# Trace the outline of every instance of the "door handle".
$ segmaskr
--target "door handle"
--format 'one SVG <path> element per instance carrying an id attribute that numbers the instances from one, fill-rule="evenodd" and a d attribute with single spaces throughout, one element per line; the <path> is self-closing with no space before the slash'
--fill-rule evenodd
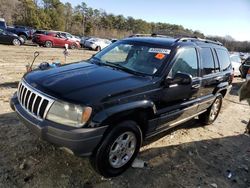
<path id="1" fill-rule="evenodd" d="M 199 84 L 196 84 L 192 85 L 193 90 L 194 89 L 197 89 L 201 87 L 201 85 Z"/>

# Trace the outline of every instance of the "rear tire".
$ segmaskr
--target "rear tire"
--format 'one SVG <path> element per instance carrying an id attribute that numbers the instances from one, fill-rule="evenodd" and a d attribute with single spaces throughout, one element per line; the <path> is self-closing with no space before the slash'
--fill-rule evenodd
<path id="1" fill-rule="evenodd" d="M 24 42 L 24 44 L 27 40 L 27 37 L 26 36 L 21 34 L 21 35 L 18 36 L 22 38 L 23 38 Z"/>
<path id="2" fill-rule="evenodd" d="M 112 128 L 108 133 L 104 139 L 101 144 L 93 154 L 90 159 L 90 161 L 94 169 L 104 177 L 113 177 L 119 175 L 129 168 L 137 155 L 139 151 L 142 141 L 142 134 L 140 129 L 138 125 L 133 121 L 125 121 Z"/>
<path id="3" fill-rule="evenodd" d="M 53 47 L 53 43 L 50 41 L 46 41 L 45 43 L 45 47 L 49 48 Z"/>
<path id="4" fill-rule="evenodd" d="M 97 46 L 95 50 L 96 51 L 98 52 L 101 51 L 101 47 L 99 46 Z"/>
<path id="5" fill-rule="evenodd" d="M 72 49 L 77 49 L 78 48 L 77 44 L 73 43 L 70 47 Z"/>
<path id="6" fill-rule="evenodd" d="M 21 41 L 17 39 L 13 39 L 12 44 L 15 46 L 20 46 L 21 45 Z"/>
<path id="7" fill-rule="evenodd" d="M 206 124 L 209 125 L 213 123 L 217 118 L 220 112 L 222 104 L 223 97 L 222 94 L 219 94 L 216 98 L 212 105 L 208 108 L 206 112 L 200 115 L 199 114 L 199 118 L 201 122 Z"/>

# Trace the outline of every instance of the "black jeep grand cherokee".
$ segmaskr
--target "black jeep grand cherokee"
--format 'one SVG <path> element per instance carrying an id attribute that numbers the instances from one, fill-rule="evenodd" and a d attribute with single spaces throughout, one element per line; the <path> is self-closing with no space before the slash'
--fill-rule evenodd
<path id="1" fill-rule="evenodd" d="M 11 106 L 17 113 L 24 124 L 43 139 L 62 147 L 79 156 L 90 156 L 94 168 L 101 174 L 106 177 L 119 175 L 129 167 L 138 153 L 141 145 L 144 140 L 178 125 L 197 116 L 206 124 L 210 124 L 214 122 L 220 111 L 223 98 L 230 88 L 233 73 L 227 49 L 217 42 L 192 38 L 181 38 L 177 39 L 158 37 L 132 37 L 114 43 L 85 62 L 79 62 L 45 70 L 37 69 L 25 75 L 21 81 L 17 92 L 11 100 Z"/>

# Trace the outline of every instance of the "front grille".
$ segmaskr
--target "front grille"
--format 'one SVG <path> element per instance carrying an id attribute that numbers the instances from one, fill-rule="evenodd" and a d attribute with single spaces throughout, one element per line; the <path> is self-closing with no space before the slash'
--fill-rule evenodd
<path id="1" fill-rule="evenodd" d="M 45 119 L 49 109 L 53 103 L 55 101 L 35 90 L 23 81 L 19 84 L 17 95 L 19 95 L 18 96 L 19 103 L 21 104 L 23 108 L 33 116 L 39 119 Z"/>

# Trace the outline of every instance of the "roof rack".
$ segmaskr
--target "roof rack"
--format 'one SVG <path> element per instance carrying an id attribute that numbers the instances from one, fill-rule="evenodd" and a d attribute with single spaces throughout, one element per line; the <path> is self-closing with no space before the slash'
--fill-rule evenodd
<path id="1" fill-rule="evenodd" d="M 172 38 L 172 37 L 165 35 L 161 35 L 154 33 L 150 34 L 134 34 L 129 36 L 129 38 L 134 37 L 153 37 L 168 38 Z"/>
<path id="2" fill-rule="evenodd" d="M 201 42 L 214 44 L 222 46 L 224 45 L 221 43 L 222 42 L 210 40 L 206 39 L 202 39 L 198 37 L 180 37 L 182 38 L 178 38 L 175 42 L 186 42 L 190 41 L 191 42 Z"/>

